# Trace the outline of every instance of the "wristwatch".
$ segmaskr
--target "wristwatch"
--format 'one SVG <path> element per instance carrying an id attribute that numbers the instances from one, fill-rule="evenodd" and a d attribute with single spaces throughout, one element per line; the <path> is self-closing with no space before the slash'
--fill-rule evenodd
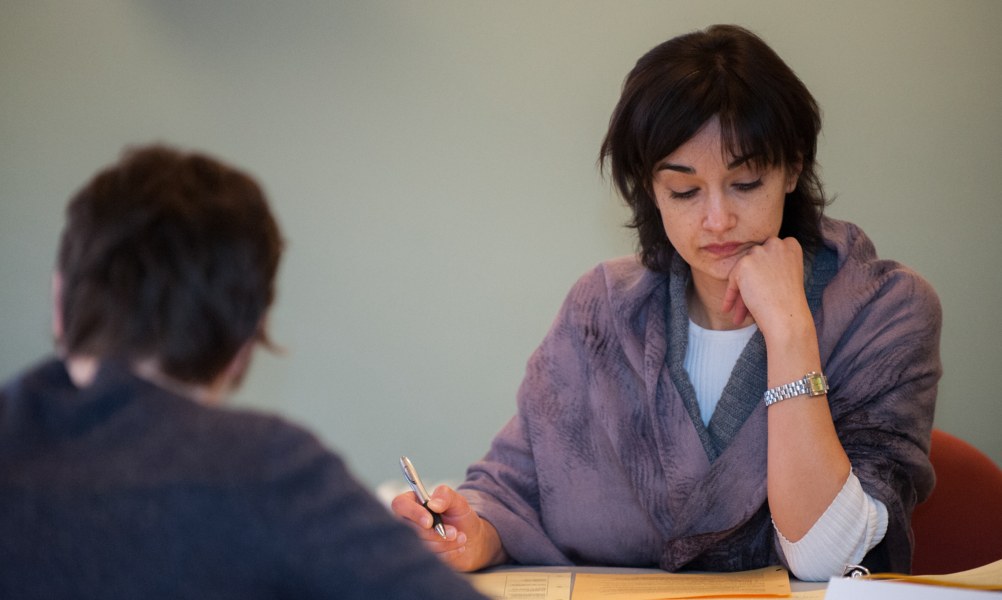
<path id="1" fill-rule="evenodd" d="M 804 395 L 811 397 L 823 395 L 827 393 L 829 389 L 826 376 L 819 372 L 813 371 L 808 373 L 801 379 L 769 389 L 764 394 L 763 400 L 767 407 L 782 400 Z"/>

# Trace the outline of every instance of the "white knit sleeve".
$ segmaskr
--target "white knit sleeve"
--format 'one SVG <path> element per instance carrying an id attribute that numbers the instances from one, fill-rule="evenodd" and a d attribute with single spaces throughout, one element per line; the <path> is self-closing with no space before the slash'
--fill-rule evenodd
<path id="1" fill-rule="evenodd" d="M 842 489 L 822 515 L 798 542 L 790 542 L 773 524 L 787 566 L 793 575 L 802 581 L 827 581 L 831 576 L 841 576 L 846 564 L 858 564 L 868 552 L 882 540 L 886 532 L 888 519 L 886 505 L 866 494 L 855 474 L 851 472 Z"/>

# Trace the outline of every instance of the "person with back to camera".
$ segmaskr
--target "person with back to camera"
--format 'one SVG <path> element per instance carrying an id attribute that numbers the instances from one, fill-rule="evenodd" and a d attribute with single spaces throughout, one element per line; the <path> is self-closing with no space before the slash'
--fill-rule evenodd
<path id="1" fill-rule="evenodd" d="M 443 486 L 435 490 L 429 507 L 443 513 L 447 540 L 429 531 L 430 516 L 406 494 L 393 499 L 393 510 L 417 527 L 429 546 L 458 570 L 472 570 L 501 563 L 657 566 L 666 570 L 736 571 L 783 563 L 801 580 L 824 580 L 843 573 L 847 563 L 900 572 L 910 570 L 910 514 L 930 492 L 934 479 L 928 453 L 938 379 L 941 308 L 933 288 L 907 267 L 877 257 L 872 243 L 856 225 L 821 216 L 825 201 L 815 161 L 821 118 L 814 98 L 788 66 L 756 35 L 737 26 L 715 26 L 663 42 L 641 58 L 627 77 L 601 149 L 601 161 L 632 210 L 631 226 L 638 231 L 639 256 L 605 261 L 574 284 L 544 341 L 530 359 L 518 396 L 518 414 L 497 434 L 486 457 L 471 466 L 458 492 Z"/>
<path id="2" fill-rule="evenodd" d="M 336 598 L 345 599 L 482 598 L 471 586 L 428 551 L 410 529 L 393 516 L 353 478 L 342 461 L 305 430 L 274 417 L 217 406 L 244 374 L 255 344 L 266 341 L 264 321 L 272 299 L 283 240 L 261 189 L 250 176 L 208 156 L 157 146 L 135 149 L 96 176 L 69 202 L 54 281 L 54 328 L 60 354 L 16 376 L 0 392 L 0 598 Z"/>

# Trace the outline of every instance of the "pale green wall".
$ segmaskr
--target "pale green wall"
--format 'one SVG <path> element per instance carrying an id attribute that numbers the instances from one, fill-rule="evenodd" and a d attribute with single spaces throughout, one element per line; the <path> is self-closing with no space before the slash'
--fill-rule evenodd
<path id="1" fill-rule="evenodd" d="M 397 456 L 408 452 L 431 480 L 458 477 L 510 415 L 525 361 L 545 332 L 569 285 L 596 261 L 632 250 L 625 212 L 595 168 L 598 146 L 624 76 L 641 53 L 668 37 L 716 22 L 739 22 L 761 33 L 813 89 L 826 114 L 821 156 L 829 191 L 839 197 L 829 213 L 858 222 L 874 239 L 881 253 L 915 267 L 939 289 L 945 311 L 942 385 L 936 425 L 968 438 L 1002 463 L 1002 410 L 995 377 L 1000 371 L 1002 177 L 1002 1 L 803 1 L 595 2 L 361 1 L 357 2 L 61 1 L 1 0 L 0 38 L 0 377 L 7 377 L 49 351 L 48 282 L 65 200 L 95 169 L 114 159 L 124 144 L 161 140 L 213 152 L 255 172 L 269 192 L 290 242 L 272 322 L 274 337 L 288 349 L 283 357 L 261 355 L 237 403 L 272 409 L 308 425 L 344 454 L 367 483 L 398 477 Z"/>

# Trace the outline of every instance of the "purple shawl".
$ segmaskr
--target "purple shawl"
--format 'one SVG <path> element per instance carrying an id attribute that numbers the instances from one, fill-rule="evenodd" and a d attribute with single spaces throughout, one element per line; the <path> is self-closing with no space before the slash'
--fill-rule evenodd
<path id="1" fill-rule="evenodd" d="M 766 385 L 765 350 L 758 332 L 740 357 L 708 427 L 703 427 L 688 378 L 681 367 L 688 324 L 683 294 L 689 271 L 683 264 L 667 275 L 646 270 L 632 256 L 604 262 L 581 278 L 571 290 L 544 341 L 531 357 L 518 396 L 518 412 L 495 437 L 485 458 L 471 466 L 461 488 L 479 514 L 496 526 L 507 554 L 517 563 L 549 565 L 593 564 L 729 571 L 756 568 L 780 562 L 766 496 L 766 411 L 761 399 Z M 941 373 L 939 350 L 941 308 L 933 288 L 917 274 L 895 262 L 878 259 L 871 241 L 854 224 L 824 219 L 825 245 L 809 264 L 805 288 L 818 331 L 821 359 L 831 388 L 828 397 L 837 432 L 864 490 L 887 505 L 889 521 L 886 537 L 863 561 L 876 569 L 906 572 L 911 568 L 911 511 L 932 489 L 934 477 L 928 454 L 937 384 Z"/>

